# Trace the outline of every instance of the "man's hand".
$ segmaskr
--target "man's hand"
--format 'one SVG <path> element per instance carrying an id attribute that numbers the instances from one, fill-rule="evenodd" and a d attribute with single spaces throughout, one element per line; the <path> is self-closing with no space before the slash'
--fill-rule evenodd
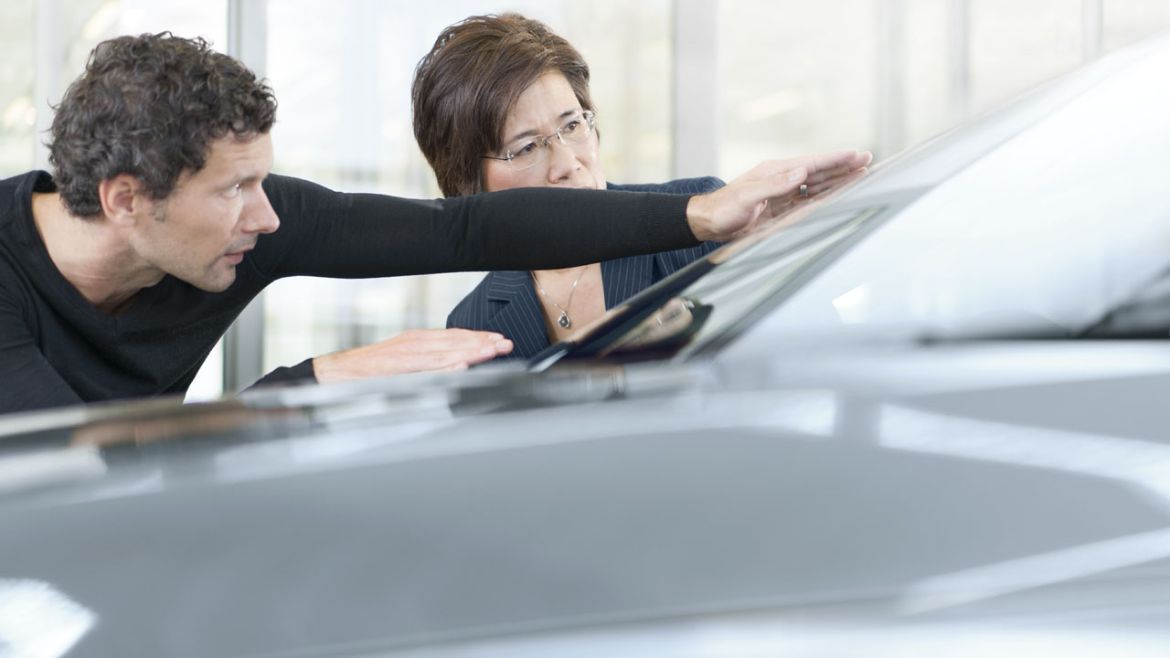
<path id="1" fill-rule="evenodd" d="M 322 383 L 427 371 L 457 370 L 510 353 L 513 348 L 513 343 L 500 334 L 460 329 L 412 330 L 381 342 L 313 358 L 313 370 L 318 381 Z"/>
<path id="2" fill-rule="evenodd" d="M 762 162 L 724 187 L 711 193 L 692 197 L 687 208 L 688 222 L 696 238 L 705 241 L 725 241 L 746 233 L 759 223 L 780 215 L 797 205 L 825 194 L 864 175 L 872 157 L 872 153 L 847 150 L 780 160 Z M 801 185 L 806 185 L 806 196 L 799 193 Z"/>

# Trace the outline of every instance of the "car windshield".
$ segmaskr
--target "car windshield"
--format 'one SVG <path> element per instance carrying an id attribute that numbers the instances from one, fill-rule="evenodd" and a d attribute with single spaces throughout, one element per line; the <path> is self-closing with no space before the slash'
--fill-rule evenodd
<path id="1" fill-rule="evenodd" d="M 629 301 L 590 332 L 559 348 L 561 356 L 651 355 L 682 358 L 716 349 L 759 354 L 790 346 L 880 339 L 945 341 L 970 339 L 1167 337 L 1170 330 L 1170 207 L 1164 188 L 1170 142 L 1170 84 L 1164 72 L 1170 69 L 1170 48 L 1150 48 L 1130 59 L 1105 63 L 1092 74 L 1039 91 L 1021 104 L 891 161 L 833 200 L 730 246 Z"/>

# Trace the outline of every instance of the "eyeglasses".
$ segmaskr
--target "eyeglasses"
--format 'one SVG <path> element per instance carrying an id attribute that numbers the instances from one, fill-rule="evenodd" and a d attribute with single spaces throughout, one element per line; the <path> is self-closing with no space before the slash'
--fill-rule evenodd
<path id="1" fill-rule="evenodd" d="M 585 110 L 572 116 L 558 129 L 552 135 L 528 137 L 518 140 L 507 148 L 502 156 L 485 155 L 481 158 L 506 161 L 514 170 L 526 170 L 548 162 L 552 139 L 557 139 L 562 145 L 575 146 L 587 144 L 595 128 L 595 112 Z"/>

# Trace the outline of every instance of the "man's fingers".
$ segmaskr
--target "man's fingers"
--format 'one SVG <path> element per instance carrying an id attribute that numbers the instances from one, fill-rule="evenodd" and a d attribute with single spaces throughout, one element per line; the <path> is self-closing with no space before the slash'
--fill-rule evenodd
<path id="1" fill-rule="evenodd" d="M 501 355 L 510 353 L 513 349 L 513 344 L 511 340 L 500 338 L 502 339 L 492 341 L 487 346 L 480 346 L 479 353 L 485 356 L 489 359 Z"/>
<path id="2" fill-rule="evenodd" d="M 458 363 L 448 367 L 437 369 L 436 372 L 450 372 L 467 370 L 470 364 L 464 363 Z"/>
<path id="3" fill-rule="evenodd" d="M 382 369 L 385 374 L 399 374 L 434 371 L 457 370 L 488 361 L 511 352 L 513 348 L 512 341 L 504 339 L 497 341 L 485 342 L 477 340 L 469 344 L 462 343 L 458 345 L 444 344 L 433 344 L 427 349 L 421 350 L 414 346 L 400 345 L 390 352 L 381 356 L 383 360 Z M 462 336 L 455 339 L 460 341 Z"/>
<path id="4" fill-rule="evenodd" d="M 473 331 L 458 329 L 413 330 L 373 344 L 315 358 L 313 362 L 314 372 L 319 382 L 327 382 L 465 367 L 486 361 L 511 352 L 513 343 L 498 333 Z"/>
<path id="5" fill-rule="evenodd" d="M 809 184 L 808 189 L 808 198 L 817 196 L 836 189 L 863 177 L 869 172 L 866 168 L 845 173 L 833 178 L 817 183 Z"/>
<path id="6" fill-rule="evenodd" d="M 804 197 L 798 197 L 797 192 L 802 184 L 808 185 L 805 196 L 809 197 L 831 186 L 850 180 L 855 172 L 862 171 L 872 158 L 871 153 L 846 150 L 783 160 L 771 160 L 760 163 L 716 192 L 692 197 L 687 206 L 687 217 L 692 233 L 700 240 L 726 240 L 747 233 L 762 219 L 779 215 L 787 208 L 802 201 Z"/>
<path id="7" fill-rule="evenodd" d="M 869 151 L 844 150 L 789 159 L 764 161 L 747 173 L 743 178 L 751 180 L 764 180 L 793 171 L 801 167 L 805 168 L 808 183 L 817 183 L 866 167 L 872 160 L 872 155 Z"/>
<path id="8" fill-rule="evenodd" d="M 487 332 L 462 329 L 416 329 L 407 331 L 389 340 L 395 341 L 399 344 L 404 346 L 409 345 L 421 350 L 428 350 L 444 346 L 451 348 L 457 348 L 461 346 L 469 347 L 484 344 L 490 344 L 506 338 L 497 332 Z"/>
<path id="9" fill-rule="evenodd" d="M 741 190 L 741 199 L 744 203 L 758 206 L 757 212 L 761 211 L 763 204 L 771 200 L 786 197 L 796 192 L 805 181 L 807 176 L 807 170 L 801 166 L 796 168 L 776 171 L 761 179 L 745 182 Z"/>
<path id="10" fill-rule="evenodd" d="M 867 169 L 859 169 L 839 176 L 830 180 L 815 184 L 804 183 L 808 185 L 806 197 L 795 193 L 790 193 L 786 195 L 774 198 L 768 200 L 766 217 L 773 218 L 783 215 L 794 209 L 820 200 L 825 195 L 836 190 L 845 185 L 866 175 Z"/>
<path id="11" fill-rule="evenodd" d="M 872 160 L 872 154 L 868 152 L 857 153 L 852 157 L 827 167 L 823 162 L 815 171 L 810 166 L 808 180 L 810 184 L 819 183 L 834 178 L 850 174 L 855 171 L 866 169 Z"/>
<path id="12" fill-rule="evenodd" d="M 868 151 L 861 152 L 854 150 L 843 150 L 820 154 L 816 154 L 798 159 L 799 163 L 804 165 L 808 169 L 810 177 L 818 174 L 836 169 L 842 169 L 849 170 L 867 166 L 872 159 L 872 154 Z"/>
<path id="13" fill-rule="evenodd" d="M 806 181 L 810 186 L 826 182 L 831 183 L 842 178 L 849 177 L 856 173 L 869 171 L 867 167 L 860 167 L 858 168 L 838 168 L 825 171 L 810 175 Z"/>

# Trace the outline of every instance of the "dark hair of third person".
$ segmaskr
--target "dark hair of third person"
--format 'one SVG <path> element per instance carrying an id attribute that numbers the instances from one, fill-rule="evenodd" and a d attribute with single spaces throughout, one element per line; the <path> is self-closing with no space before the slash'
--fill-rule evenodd
<path id="1" fill-rule="evenodd" d="M 230 134 L 243 139 L 267 133 L 275 121 L 276 103 L 272 90 L 237 60 L 212 50 L 202 38 L 186 39 L 164 34 L 119 37 L 100 43 L 90 55 L 83 75 L 70 85 L 56 111 L 51 129 L 50 156 L 57 187 L 68 210 L 76 216 L 91 217 L 101 213 L 98 183 L 125 173 L 139 178 L 151 199 L 166 199 L 184 171 L 198 172 L 205 164 L 212 142 Z"/>
<path id="2" fill-rule="evenodd" d="M 594 110 L 589 92 L 589 69 L 582 56 L 573 46 L 542 23 L 514 13 L 474 16 L 448 27 L 440 34 L 431 50 L 417 65 L 412 88 L 413 129 L 418 144 L 435 173 L 444 196 L 458 196 L 483 192 L 481 156 L 498 153 L 501 147 L 507 114 L 523 92 L 545 72 L 556 71 L 565 76 L 583 109 Z"/>

